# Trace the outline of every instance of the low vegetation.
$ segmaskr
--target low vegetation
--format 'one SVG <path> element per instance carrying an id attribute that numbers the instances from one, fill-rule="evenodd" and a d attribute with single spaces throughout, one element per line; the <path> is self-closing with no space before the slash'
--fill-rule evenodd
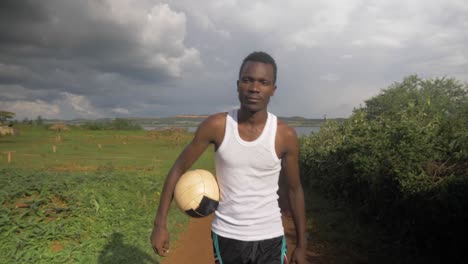
<path id="1" fill-rule="evenodd" d="M 397 256 L 401 263 L 416 263 L 414 259 L 426 263 L 458 263 L 465 254 L 462 247 L 467 243 L 468 196 L 468 86 L 451 79 L 442 78 L 431 80 L 424 80 L 414 76 L 409 76 L 400 83 L 395 83 L 375 97 L 367 100 L 365 106 L 355 110 L 352 116 L 341 124 L 329 122 L 322 126 L 319 132 L 301 139 L 301 167 L 306 188 L 320 191 L 357 209 L 364 220 L 370 223 L 378 223 L 388 231 L 386 239 L 388 243 L 393 243 L 393 254 Z"/>
<path id="2" fill-rule="evenodd" d="M 67 131 L 52 131 L 43 126 L 27 125 L 17 125 L 22 132 L 20 135 L 0 138 L 0 145 L 2 149 L 0 163 L 0 212 L 0 263 L 158 263 L 159 259 L 152 250 L 149 243 L 149 237 L 163 182 L 166 174 L 175 158 L 192 136 L 183 130 L 171 131 L 97 131 L 74 127 Z M 172 208 L 169 218 L 171 234 L 175 242 L 178 233 L 185 228 L 188 218 L 177 209 Z M 194 167 L 213 169 L 212 154 L 208 151 Z"/>

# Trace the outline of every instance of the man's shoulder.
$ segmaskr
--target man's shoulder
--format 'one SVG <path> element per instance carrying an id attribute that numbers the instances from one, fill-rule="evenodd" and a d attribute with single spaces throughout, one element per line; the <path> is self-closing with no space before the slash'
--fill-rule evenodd
<path id="1" fill-rule="evenodd" d="M 281 136 L 286 137 L 297 137 L 297 135 L 295 129 L 287 124 L 287 123 L 278 118 L 277 119 L 277 131 Z"/>
<path id="2" fill-rule="evenodd" d="M 279 119 L 278 120 L 277 130 L 276 137 L 276 145 L 277 143 L 282 154 L 283 153 L 296 153 L 298 148 L 298 139 L 297 134 L 295 129 L 283 121 Z"/>
<path id="3" fill-rule="evenodd" d="M 207 117 L 200 125 L 201 126 L 206 127 L 212 129 L 218 127 L 224 127 L 225 125 L 226 118 L 227 114 L 227 112 L 221 112 L 219 113 L 213 114 Z"/>
<path id="4" fill-rule="evenodd" d="M 199 126 L 196 133 L 196 138 L 199 137 L 204 138 L 210 141 L 210 143 L 214 143 L 217 147 L 221 144 L 225 129 L 226 117 L 227 113 L 217 113 L 207 117 Z"/>
<path id="5" fill-rule="evenodd" d="M 213 122 L 216 123 L 221 122 L 225 122 L 227 114 L 229 114 L 226 112 L 220 112 L 211 115 L 207 117 L 205 121 Z"/>

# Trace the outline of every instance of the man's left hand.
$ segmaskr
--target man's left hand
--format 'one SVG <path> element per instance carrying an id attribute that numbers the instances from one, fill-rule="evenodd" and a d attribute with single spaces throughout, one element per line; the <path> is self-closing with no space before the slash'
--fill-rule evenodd
<path id="1" fill-rule="evenodd" d="M 292 251 L 291 260 L 290 264 L 306 264 L 306 248 L 295 248 L 293 252 Z"/>

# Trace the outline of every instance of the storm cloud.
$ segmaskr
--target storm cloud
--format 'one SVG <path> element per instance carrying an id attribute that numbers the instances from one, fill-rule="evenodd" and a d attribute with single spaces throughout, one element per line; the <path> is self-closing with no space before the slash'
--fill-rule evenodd
<path id="1" fill-rule="evenodd" d="M 271 102 L 270 111 L 282 116 L 327 117 L 346 117 L 366 99 L 377 94 L 382 89 L 410 74 L 417 74 L 426 78 L 445 76 L 468 81 L 468 3 L 464 1 L 337 1 L 240 1 L 228 0 L 198 1 L 178 0 L 170 1 L 90 0 L 86 1 L 58 0 L 31 1 L 3 0 L 0 4 L 0 109 L 15 112 L 18 118 L 34 118 L 39 115 L 45 118 L 90 118 L 124 116 L 168 116 L 180 114 L 209 114 L 235 107 L 238 103 L 235 84 L 241 60 L 251 51 L 262 50 L 269 52 L 278 62 L 278 90 Z"/>

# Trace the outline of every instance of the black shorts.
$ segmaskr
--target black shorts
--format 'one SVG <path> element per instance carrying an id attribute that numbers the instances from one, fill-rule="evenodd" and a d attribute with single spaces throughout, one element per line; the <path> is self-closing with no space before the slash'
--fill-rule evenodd
<path id="1" fill-rule="evenodd" d="M 213 247 L 215 259 L 215 264 L 287 264 L 286 240 L 284 236 L 258 241 L 243 241 L 222 237 L 213 232 L 212 233 Z"/>

